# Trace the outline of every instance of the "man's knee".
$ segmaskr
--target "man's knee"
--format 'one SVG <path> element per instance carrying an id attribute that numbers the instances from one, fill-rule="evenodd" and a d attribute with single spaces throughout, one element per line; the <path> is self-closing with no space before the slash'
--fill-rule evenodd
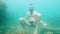
<path id="1" fill-rule="evenodd" d="M 21 18 L 19 19 L 21 23 L 25 24 L 29 24 L 30 26 L 30 24 L 25 18 Z"/>

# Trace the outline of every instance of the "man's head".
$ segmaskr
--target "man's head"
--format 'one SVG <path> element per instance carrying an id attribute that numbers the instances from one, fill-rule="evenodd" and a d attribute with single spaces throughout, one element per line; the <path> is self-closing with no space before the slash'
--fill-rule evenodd
<path id="1" fill-rule="evenodd" d="M 30 4 L 29 8 L 30 12 L 33 12 L 34 9 L 32 4 Z"/>

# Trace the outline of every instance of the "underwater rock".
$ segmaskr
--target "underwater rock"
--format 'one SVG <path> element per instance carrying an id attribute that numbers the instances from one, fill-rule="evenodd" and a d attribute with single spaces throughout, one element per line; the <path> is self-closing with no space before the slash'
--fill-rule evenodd
<path id="1" fill-rule="evenodd" d="M 3 25 L 6 18 L 6 4 L 2 1 L 4 0 L 0 0 L 0 25 Z"/>

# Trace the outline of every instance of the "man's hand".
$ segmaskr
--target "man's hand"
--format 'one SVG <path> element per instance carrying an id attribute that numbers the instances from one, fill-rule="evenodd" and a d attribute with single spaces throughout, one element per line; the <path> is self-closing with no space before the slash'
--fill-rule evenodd
<path id="1" fill-rule="evenodd" d="M 43 24 L 44 28 L 45 27 L 49 25 L 46 23 Z"/>
<path id="2" fill-rule="evenodd" d="M 40 24 L 41 22 L 44 27 L 48 26 L 49 25 L 41 20 L 40 22 Z"/>

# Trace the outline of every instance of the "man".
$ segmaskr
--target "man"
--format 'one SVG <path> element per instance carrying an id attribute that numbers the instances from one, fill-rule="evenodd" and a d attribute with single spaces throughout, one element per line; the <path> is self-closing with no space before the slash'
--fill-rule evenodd
<path id="1" fill-rule="evenodd" d="M 41 23 L 44 25 L 42 26 L 47 26 L 47 24 L 42 21 L 41 18 L 41 14 L 36 11 L 35 12 L 32 4 L 30 4 L 29 10 L 26 15 L 25 18 L 22 18 L 18 19 L 22 22 L 20 23 L 25 23 L 29 26 L 31 26 L 35 27 L 34 34 L 37 34 L 38 24 Z"/>

